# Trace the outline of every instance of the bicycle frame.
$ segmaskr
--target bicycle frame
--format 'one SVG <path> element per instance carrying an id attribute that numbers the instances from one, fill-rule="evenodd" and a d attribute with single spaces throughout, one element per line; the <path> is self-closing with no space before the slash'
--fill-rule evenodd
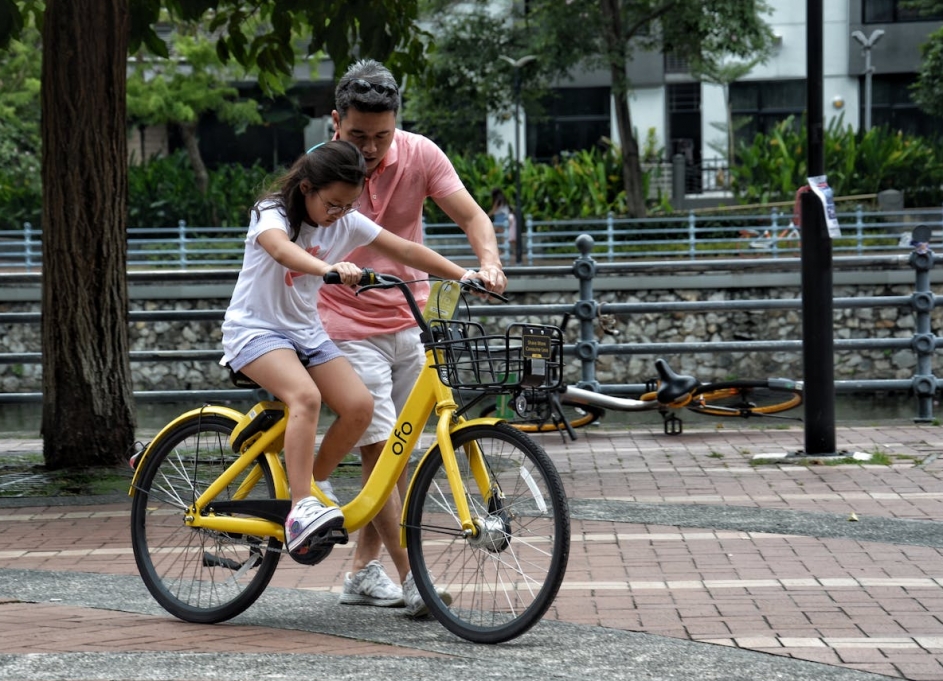
<path id="1" fill-rule="evenodd" d="M 411 392 L 371 475 L 355 498 L 342 507 L 348 532 L 359 530 L 374 518 L 391 494 L 433 412 L 437 413 L 436 440 L 423 457 L 439 446 L 463 530 L 472 536 L 476 531 L 465 496 L 451 439 L 452 433 L 477 424 L 492 424 L 504 420 L 499 418 L 455 419 L 457 407 L 451 388 L 442 383 L 435 367 L 435 350 L 427 349 L 424 367 Z M 283 523 L 259 517 L 236 517 L 218 514 L 213 510 L 222 506 L 213 500 L 244 471 L 255 465 L 258 457 L 266 457 L 276 482 L 276 498 L 286 504 L 289 496 L 286 476 L 279 457 L 283 444 L 288 415 L 286 407 L 283 417 L 264 432 L 188 507 L 185 523 L 192 527 L 227 533 L 276 537 L 284 541 Z M 143 469 L 147 454 L 168 430 L 181 421 L 203 414 L 218 414 L 238 421 L 245 417 L 242 413 L 226 407 L 210 406 L 184 413 L 159 433 L 137 464 L 131 491 L 132 496 L 139 472 Z M 479 451 L 465 451 L 472 459 L 472 470 L 485 497 L 490 496 L 490 480 Z M 227 511 L 238 510 L 239 498 L 245 498 L 262 473 L 250 473 L 231 501 L 224 502 Z M 313 484 L 312 491 L 324 498 Z M 405 535 L 402 531 L 401 541 L 405 546 Z M 408 492 L 402 511 L 407 508 Z"/>

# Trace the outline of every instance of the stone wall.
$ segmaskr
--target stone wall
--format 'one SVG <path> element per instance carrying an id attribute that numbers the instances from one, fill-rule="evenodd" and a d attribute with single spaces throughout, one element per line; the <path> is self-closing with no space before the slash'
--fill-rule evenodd
<path id="1" fill-rule="evenodd" d="M 768 341 L 799 340 L 802 334 L 800 310 L 667 312 L 657 307 L 658 303 L 689 301 L 796 299 L 800 294 L 797 288 L 775 288 L 686 289 L 672 290 L 627 290 L 596 293 L 599 304 L 641 302 L 657 304 L 650 312 L 606 316 L 596 321 L 597 340 L 602 344 L 695 343 L 730 341 Z M 132 322 L 129 339 L 132 351 L 175 350 L 207 350 L 214 359 L 167 362 L 131 362 L 135 390 L 231 389 L 227 371 L 217 364 L 221 351 L 220 321 L 168 322 Z M 752 351 L 663 354 L 676 371 L 693 374 L 705 381 L 729 378 L 783 376 L 802 379 L 802 358 L 800 352 Z M 834 339 L 911 338 L 915 331 L 915 317 L 909 307 L 835 309 Z M 910 379 L 915 371 L 916 357 L 911 350 L 880 349 L 835 352 L 835 379 Z M 651 377 L 654 354 L 601 354 L 596 363 L 596 379 L 602 383 L 639 384 Z M 0 364 L 0 389 L 5 392 L 37 392 L 41 390 L 41 367 L 38 363 Z M 0 353 L 40 352 L 40 324 L 0 324 Z M 133 300 L 132 310 L 161 310 L 224 309 L 229 299 Z M 835 286 L 834 297 L 909 296 L 914 291 L 912 285 L 859 285 Z M 572 305 L 576 293 L 537 292 L 513 294 L 512 304 Z M 37 302 L 0 302 L 1 312 L 38 312 Z M 581 380 L 579 362 L 573 358 L 567 371 L 568 382 Z M 579 324 L 573 319 L 566 330 L 566 343 L 578 341 Z M 537 323 L 560 323 L 559 316 L 533 316 L 528 320 Z M 491 316 L 486 322 L 491 329 L 501 328 L 508 318 Z M 940 329 L 940 309 L 933 310 L 931 330 Z"/>

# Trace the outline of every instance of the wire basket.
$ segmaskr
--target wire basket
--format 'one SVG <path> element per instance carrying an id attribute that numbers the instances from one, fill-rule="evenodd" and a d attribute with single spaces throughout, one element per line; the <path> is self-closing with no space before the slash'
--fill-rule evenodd
<path id="1" fill-rule="evenodd" d="M 434 319 L 430 323 L 435 339 L 432 344 L 436 358 L 435 366 L 442 382 L 455 389 L 476 391 L 503 392 L 523 387 L 535 390 L 552 390 L 561 386 L 563 375 L 562 350 L 562 332 L 558 327 L 549 325 L 511 324 L 503 335 L 486 335 L 481 325 L 475 322 Z"/>

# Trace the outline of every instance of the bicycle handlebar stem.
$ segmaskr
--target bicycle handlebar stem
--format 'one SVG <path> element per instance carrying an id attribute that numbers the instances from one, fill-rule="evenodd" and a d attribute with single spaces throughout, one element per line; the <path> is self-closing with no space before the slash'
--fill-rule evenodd
<path id="1" fill-rule="evenodd" d="M 426 322 L 415 298 L 407 283 L 395 276 L 375 272 L 368 268 L 364 268 L 356 295 L 364 291 L 376 288 L 384 289 L 397 288 L 401 291 L 414 318 L 421 331 L 422 336 L 431 338 L 431 330 Z M 342 283 L 339 273 L 331 271 L 324 274 L 323 279 L 326 284 L 338 284 Z"/>

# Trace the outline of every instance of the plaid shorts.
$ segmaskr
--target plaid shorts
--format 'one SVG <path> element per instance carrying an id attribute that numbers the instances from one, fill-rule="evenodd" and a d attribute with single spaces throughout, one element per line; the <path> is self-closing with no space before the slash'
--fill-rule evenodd
<path id="1" fill-rule="evenodd" d="M 307 367 L 319 365 L 344 355 L 332 341 L 328 340 L 313 349 L 298 346 L 285 336 L 276 332 L 268 331 L 252 338 L 229 363 L 231 369 L 237 372 L 253 361 L 267 353 L 277 349 L 287 349 L 294 350 L 302 364 Z"/>

